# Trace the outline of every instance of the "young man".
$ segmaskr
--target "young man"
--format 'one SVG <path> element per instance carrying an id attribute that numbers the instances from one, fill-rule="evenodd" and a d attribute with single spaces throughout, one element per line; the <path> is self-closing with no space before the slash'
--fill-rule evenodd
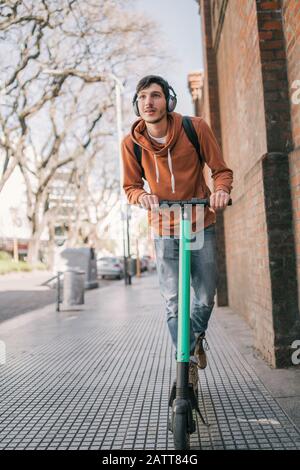
<path id="1" fill-rule="evenodd" d="M 203 157 L 205 162 L 201 162 L 197 153 L 182 125 L 182 116 L 174 111 L 177 102 L 175 92 L 162 77 L 149 75 L 139 81 L 133 103 L 135 112 L 140 118 L 133 125 L 130 134 L 125 137 L 122 143 L 122 153 L 124 169 L 124 179 L 123 186 L 129 203 L 140 205 L 151 213 L 151 209 L 156 209 L 159 201 L 164 199 L 185 200 L 193 198 L 210 198 L 210 208 L 206 208 L 204 214 L 204 243 L 201 249 L 191 251 L 191 277 L 194 294 L 191 313 L 190 362 L 190 381 L 196 389 L 198 381 L 197 366 L 202 369 L 206 367 L 205 341 L 205 333 L 214 303 L 217 273 L 216 265 L 215 226 L 215 210 L 223 209 L 227 206 L 232 185 L 232 172 L 225 164 L 215 137 L 204 119 L 197 117 L 190 118 L 197 135 Z M 177 344 L 179 244 L 179 238 L 158 236 L 154 239 L 158 273 L 161 293 L 165 300 L 168 327 L 176 350 Z M 212 195 L 204 180 L 203 171 L 204 163 L 211 167 L 214 183 L 214 191 Z M 145 191 L 142 176 L 147 180 L 151 193 Z M 137 144 L 140 148 L 142 160 L 137 159 L 136 150 Z M 174 234 L 176 222 L 173 222 L 172 233 Z"/>

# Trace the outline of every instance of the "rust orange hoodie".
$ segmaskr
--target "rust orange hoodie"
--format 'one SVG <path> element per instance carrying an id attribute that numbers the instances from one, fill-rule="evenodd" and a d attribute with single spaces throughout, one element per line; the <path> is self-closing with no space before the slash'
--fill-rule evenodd
<path id="1" fill-rule="evenodd" d="M 129 204 L 137 204 L 141 194 L 146 193 L 142 176 L 141 168 L 135 156 L 134 151 L 133 141 L 142 147 L 142 163 L 146 179 L 149 185 L 152 194 L 157 195 L 159 200 L 167 199 L 174 200 L 209 197 L 210 191 L 205 182 L 203 174 L 203 164 L 201 165 L 196 151 L 186 134 L 182 125 L 182 115 L 174 112 L 168 114 L 168 127 L 165 145 L 152 141 L 147 132 L 146 125 L 144 119 L 138 119 L 133 125 L 130 133 L 123 139 L 122 146 L 123 172 L 123 185 Z M 199 117 L 190 117 L 197 133 L 203 158 L 212 171 L 215 191 L 221 189 L 229 193 L 232 189 L 233 173 L 226 165 L 215 137 L 212 131 L 204 119 Z M 204 227 L 216 222 L 215 213 L 211 208 L 205 208 Z M 173 229 L 179 221 L 173 221 Z M 193 213 L 193 223 L 196 217 Z M 150 220 L 151 224 L 151 215 L 149 210 Z"/>

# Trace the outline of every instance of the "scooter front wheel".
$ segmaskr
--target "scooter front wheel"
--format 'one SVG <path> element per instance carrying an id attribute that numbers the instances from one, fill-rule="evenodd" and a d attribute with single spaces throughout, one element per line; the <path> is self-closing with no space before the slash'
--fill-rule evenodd
<path id="1" fill-rule="evenodd" d="M 176 413 L 175 411 L 173 419 L 173 434 L 174 444 L 175 450 L 190 450 L 190 435 L 188 431 L 188 418 L 187 414 L 183 413 Z"/>

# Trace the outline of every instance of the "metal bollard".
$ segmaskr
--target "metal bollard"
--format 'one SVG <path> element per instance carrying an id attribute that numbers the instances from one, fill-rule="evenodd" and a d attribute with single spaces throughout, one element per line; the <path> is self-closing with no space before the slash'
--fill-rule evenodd
<path id="1" fill-rule="evenodd" d="M 59 312 L 60 310 L 60 304 L 62 303 L 61 296 L 61 278 L 62 272 L 57 272 L 57 276 L 56 277 L 57 281 L 56 290 L 56 311 Z M 53 279 L 52 277 L 51 280 Z"/>
<path id="2" fill-rule="evenodd" d="M 85 275 L 85 272 L 83 271 L 72 269 L 74 270 L 69 270 L 64 272 L 63 293 L 63 303 L 62 307 L 65 309 L 69 309 L 74 306 L 84 304 Z"/>

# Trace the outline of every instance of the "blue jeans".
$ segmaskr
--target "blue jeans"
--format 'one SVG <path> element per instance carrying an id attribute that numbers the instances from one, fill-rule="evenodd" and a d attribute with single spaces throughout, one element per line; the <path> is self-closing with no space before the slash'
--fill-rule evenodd
<path id="1" fill-rule="evenodd" d="M 217 280 L 215 226 L 214 224 L 204 229 L 204 239 L 203 248 L 196 250 L 191 250 L 191 284 L 193 288 L 194 294 L 191 311 L 190 336 L 190 352 L 193 356 L 197 336 L 206 331 L 213 307 Z M 179 239 L 165 238 L 154 238 L 156 254 L 157 268 L 161 294 L 165 300 L 167 321 L 173 344 L 177 350 L 178 308 L 178 287 L 179 265 Z"/>

